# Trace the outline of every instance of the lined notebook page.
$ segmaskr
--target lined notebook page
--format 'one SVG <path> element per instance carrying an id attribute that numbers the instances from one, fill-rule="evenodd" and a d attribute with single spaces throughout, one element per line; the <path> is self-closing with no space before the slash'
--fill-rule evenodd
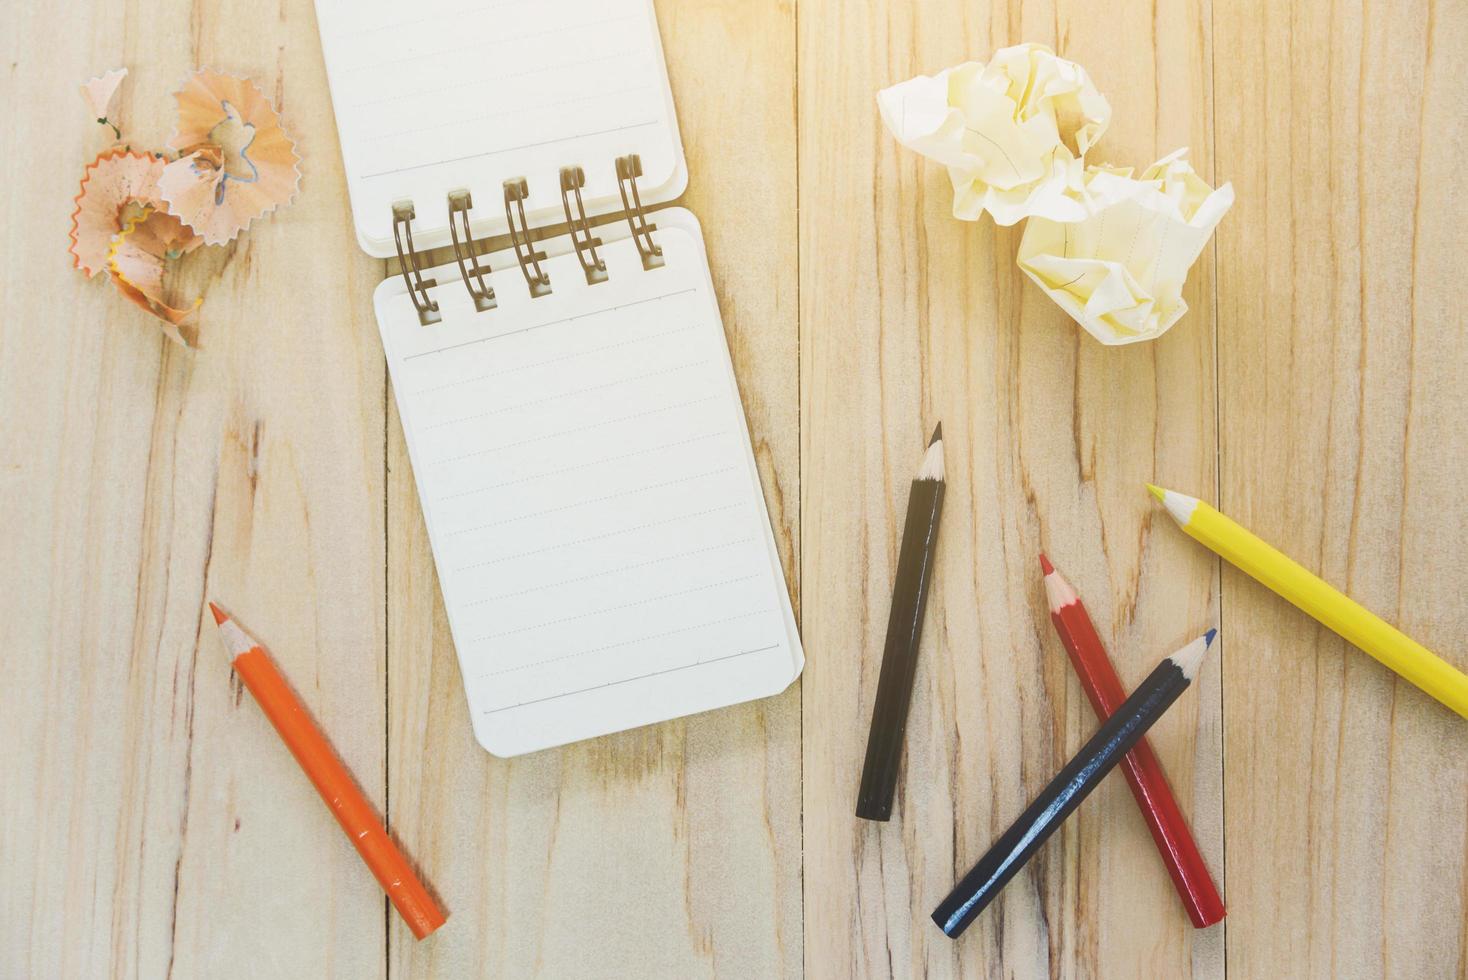
<path id="1" fill-rule="evenodd" d="M 613 159 L 626 153 L 640 153 L 645 170 L 644 191 L 670 180 L 680 165 L 675 118 L 651 0 L 317 0 L 317 14 L 353 208 L 362 242 L 373 254 L 391 255 L 391 204 L 402 198 L 415 202 L 415 233 L 422 244 L 435 245 L 447 235 L 446 191 L 467 187 L 485 199 L 475 214 L 487 223 L 476 235 L 488 234 L 503 223 L 497 195 L 505 178 L 528 177 L 532 213 L 560 207 L 558 175 L 560 166 L 584 165 L 589 200 L 617 196 Z"/>
<path id="2" fill-rule="evenodd" d="M 517 266 L 494 260 L 499 309 L 475 314 L 455 274 L 445 269 L 436 291 L 444 321 L 421 327 L 400 287 L 385 286 L 378 307 L 391 374 L 477 731 L 488 747 L 502 754 L 506 737 L 552 744 L 780 691 L 799 671 L 799 645 L 700 244 L 691 232 L 670 226 L 660 211 L 658 236 L 668 266 L 644 272 L 630 239 L 604 246 L 611 280 L 589 288 L 572 254 L 549 260 L 553 294 L 531 301 Z M 698 672 L 721 664 L 714 690 Z M 663 704 L 645 703 L 655 689 Z"/>

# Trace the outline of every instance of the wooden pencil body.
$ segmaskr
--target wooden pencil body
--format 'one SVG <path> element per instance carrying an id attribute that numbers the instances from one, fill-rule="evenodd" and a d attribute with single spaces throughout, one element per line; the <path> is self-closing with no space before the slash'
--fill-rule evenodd
<path id="1" fill-rule="evenodd" d="M 1183 530 L 1218 555 L 1463 717 L 1468 719 L 1468 675 L 1207 503 L 1200 501 Z"/>
<path id="2" fill-rule="evenodd" d="M 1031 803 L 934 911 L 931 917 L 946 934 L 956 939 L 1036 852 L 1188 686 L 1190 681 L 1171 657 L 1159 665 Z"/>
<path id="3" fill-rule="evenodd" d="M 1177 891 L 1195 928 L 1204 928 L 1221 920 L 1227 910 L 1169 786 L 1162 766 L 1144 737 L 1123 757 L 1122 770 Z M 1127 696 L 1082 603 L 1078 600 L 1052 613 L 1052 621 L 1098 718 L 1104 721 L 1119 710 Z"/>
<path id="4" fill-rule="evenodd" d="M 234 658 L 233 666 L 334 817 L 416 937 L 422 939 L 443 924 L 446 919 L 386 831 L 379 818 L 306 709 L 267 654 L 258 645 Z"/>
<path id="5" fill-rule="evenodd" d="M 912 483 L 893 591 L 893 596 L 855 815 L 870 820 L 885 821 L 890 819 L 917 662 L 921 631 L 929 588 L 944 491 L 942 480 L 918 479 Z"/>

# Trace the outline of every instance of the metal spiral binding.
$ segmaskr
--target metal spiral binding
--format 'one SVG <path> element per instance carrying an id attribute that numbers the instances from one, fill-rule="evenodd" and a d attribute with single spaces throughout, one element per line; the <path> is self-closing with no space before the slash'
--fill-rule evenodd
<path id="1" fill-rule="evenodd" d="M 656 229 L 656 225 L 648 222 L 640 197 L 636 180 L 643 172 L 640 156 L 635 153 L 616 158 L 616 171 L 624 212 L 645 271 L 664 266 L 662 250 L 652 239 L 651 232 Z"/>
<path id="2" fill-rule="evenodd" d="M 413 244 L 411 222 L 416 216 L 412 201 L 398 201 L 393 204 L 393 233 L 402 276 L 410 298 L 417 311 L 421 326 L 440 322 L 439 305 L 428 296 L 428 289 L 437 285 L 435 278 L 423 278 L 419 255 Z M 406 238 L 406 254 L 404 243 Z"/>
<path id="3" fill-rule="evenodd" d="M 608 281 L 608 275 L 605 261 L 599 257 L 596 248 L 603 241 L 593 236 L 584 208 L 581 189 L 585 184 L 584 170 L 580 166 L 562 167 L 560 173 L 561 195 L 569 232 L 588 285 Z M 576 215 L 573 217 L 571 199 L 574 195 Z"/>
<path id="4" fill-rule="evenodd" d="M 493 273 L 487 261 L 481 263 L 469 218 L 473 203 L 471 191 L 462 188 L 447 194 L 449 229 L 461 277 L 477 311 L 484 312 L 498 306 L 494 290 L 487 277 Z M 581 166 L 567 166 L 560 169 L 561 196 L 569 234 L 588 285 L 604 282 L 609 278 L 607 265 L 596 249 L 605 243 L 593 234 L 593 227 L 586 213 L 581 190 L 587 181 Z M 411 199 L 392 204 L 394 241 L 406 290 L 423 326 L 442 321 L 439 304 L 430 296 L 429 289 L 438 285 L 436 278 L 425 278 L 422 257 L 414 246 L 411 222 L 417 218 Z M 528 196 L 528 182 L 524 177 L 504 181 L 503 190 L 507 225 L 517 259 L 533 299 L 552 293 L 550 277 L 540 264 L 548 254 L 537 249 L 526 218 L 525 201 Z M 637 153 L 616 158 L 616 175 L 625 218 L 645 271 L 665 266 L 663 251 L 651 236 L 657 226 L 648 220 L 637 182 L 644 172 Z"/>
<path id="5" fill-rule="evenodd" d="M 475 248 L 467 212 L 474 207 L 470 190 L 462 189 L 448 193 L 449 222 L 455 254 L 464 284 L 471 296 L 476 311 L 481 312 L 495 308 L 497 304 L 493 288 L 483 277 L 491 271 L 487 264 L 481 267 Z M 462 224 L 462 240 L 459 232 Z"/>
<path id="6" fill-rule="evenodd" d="M 525 277 L 532 298 L 539 298 L 552 292 L 549 275 L 540 268 L 540 261 L 546 258 L 546 253 L 535 250 L 525 215 L 524 201 L 528 194 L 528 185 L 525 177 L 505 181 L 503 185 L 505 210 L 510 233 L 519 264 Z"/>

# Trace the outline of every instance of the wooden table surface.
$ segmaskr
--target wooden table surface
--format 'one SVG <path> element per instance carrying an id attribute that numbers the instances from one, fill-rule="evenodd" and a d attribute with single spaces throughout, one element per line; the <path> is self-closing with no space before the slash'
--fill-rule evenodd
<path id="1" fill-rule="evenodd" d="M 1463 306 L 1468 4 L 1453 0 L 1358 5 L 1316 0 L 1158 0 L 1154 3 L 658 0 L 660 24 L 692 177 L 684 203 L 702 219 L 742 395 L 809 659 L 801 682 L 777 698 L 506 762 L 475 746 L 369 298 L 388 268 L 356 249 L 311 4 L 58 2 L 20 4 L 7 15 L 0 346 L 0 868 L 0 977 L 380 977 L 1333 976 L 1454 977 L 1468 972 L 1468 726 L 1465 722 L 1184 539 L 1142 490 L 1148 480 L 1206 496 L 1456 663 L 1468 668 L 1468 495 L 1463 494 L 1468 328 Z M 1046 41 L 1088 68 L 1115 111 L 1096 158 L 1140 166 L 1183 144 L 1207 178 L 1233 181 L 1239 200 L 1190 276 L 1187 316 L 1157 343 L 1107 350 L 1085 336 L 1015 268 L 1019 230 L 951 220 L 947 177 L 888 138 L 874 108 L 877 88 L 1024 40 Z M 305 161 L 299 200 L 211 260 L 200 351 L 175 347 L 108 287 L 72 270 L 65 234 L 81 167 L 105 142 L 76 95 L 79 81 L 122 63 L 131 68 L 118 113 L 135 144 L 161 146 L 173 127 L 172 87 L 199 63 L 253 76 L 278 105 Z M 1128 684 L 1187 637 L 1220 624 L 1223 651 L 1152 736 L 1232 911 L 1222 927 L 1191 930 L 1122 780 L 1109 780 L 959 943 L 931 926 L 930 908 L 1096 725 L 1048 622 L 1035 556 L 1044 548 L 1080 588 Z M 215 596 L 265 640 L 451 914 L 441 934 L 415 944 L 229 668 L 203 606 Z M 935 420 L 947 434 L 948 498 L 896 816 L 878 827 L 852 813 L 909 477 Z"/>

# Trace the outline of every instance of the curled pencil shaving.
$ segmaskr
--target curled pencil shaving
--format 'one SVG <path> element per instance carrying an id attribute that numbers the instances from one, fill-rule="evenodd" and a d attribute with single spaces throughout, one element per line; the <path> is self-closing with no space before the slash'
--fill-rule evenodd
<path id="1" fill-rule="evenodd" d="M 85 170 L 75 202 L 76 207 L 72 215 L 69 250 L 74 257 L 74 265 L 91 278 L 104 270 L 113 238 L 120 233 L 128 222 L 149 208 L 163 209 L 164 203 L 158 192 L 158 180 L 165 168 L 166 161 L 154 155 L 115 148 L 99 155 Z"/>
<path id="2" fill-rule="evenodd" d="M 249 80 L 202 69 L 191 74 L 175 94 L 179 110 L 179 125 L 169 145 L 182 155 L 167 166 L 159 181 L 160 194 L 171 213 L 196 230 L 207 244 L 221 244 L 236 238 L 252 221 L 291 201 L 300 184 L 299 159 L 293 142 L 280 126 L 278 115 L 259 89 Z"/>
<path id="3" fill-rule="evenodd" d="M 110 119 L 110 110 L 111 104 L 121 83 L 128 73 L 126 67 L 106 72 L 83 83 L 80 88 L 82 96 L 87 103 L 98 123 L 112 127 L 116 139 L 121 139 L 120 128 Z"/>
<path id="4" fill-rule="evenodd" d="M 1152 339 L 1167 331 L 1188 309 L 1182 294 L 1189 270 L 1235 198 L 1230 184 L 1213 190 L 1193 169 L 1183 148 L 1155 163 L 1134 180 L 1129 170 L 1093 167 L 1086 174 L 1086 193 L 1095 214 L 1079 222 L 1063 223 L 1036 217 L 1028 222 L 1019 248 L 1018 263 L 1028 276 L 1088 332 L 1103 344 L 1118 345 Z"/>
<path id="5" fill-rule="evenodd" d="M 111 243 L 107 256 L 107 267 L 119 292 L 130 301 L 158 319 L 162 330 L 171 339 L 190 348 L 196 346 L 198 338 L 198 309 L 203 299 L 196 299 L 190 307 L 176 309 L 163 301 L 165 270 L 179 258 L 199 245 L 202 240 L 175 216 L 151 207 L 133 216 Z"/>
<path id="6" fill-rule="evenodd" d="M 85 169 L 72 216 L 69 248 L 76 266 L 91 278 L 106 270 L 119 293 L 157 319 L 168 337 L 189 347 L 197 343 L 199 299 L 181 309 L 166 301 L 165 281 L 185 254 L 205 243 L 219 244 L 232 240 L 255 219 L 290 201 L 300 184 L 299 159 L 273 108 L 256 86 L 247 80 L 201 69 L 189 75 L 175 94 L 180 119 L 169 148 L 179 153 L 179 160 L 118 145 L 98 155 Z M 120 132 L 109 116 L 126 69 L 116 69 L 82 83 L 81 95 L 99 122 L 111 127 L 120 140 Z"/>
<path id="7" fill-rule="evenodd" d="M 1112 109 L 1081 66 L 1057 56 L 1046 45 L 1021 44 L 996 51 L 989 63 L 969 62 L 944 70 L 934 77 L 920 76 L 878 92 L 878 103 L 884 123 L 901 144 L 946 166 L 954 191 L 953 216 L 974 221 L 987 211 L 997 224 L 1007 226 L 1034 215 L 1058 221 L 1078 221 L 1091 212 L 1085 196 L 1084 156 L 1108 127 Z"/>

